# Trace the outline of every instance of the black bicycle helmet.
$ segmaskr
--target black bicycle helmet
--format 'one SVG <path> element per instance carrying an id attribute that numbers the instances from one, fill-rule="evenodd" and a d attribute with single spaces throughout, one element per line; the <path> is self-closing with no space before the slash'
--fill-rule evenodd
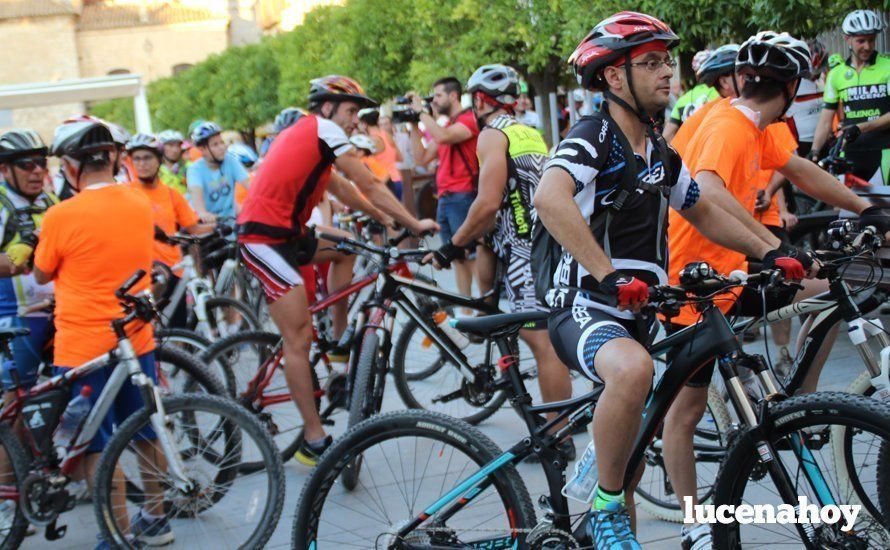
<path id="1" fill-rule="evenodd" d="M 38 133 L 30 129 L 14 129 L 0 135 L 0 161 L 30 156 L 46 156 L 48 149 Z"/>
<path id="2" fill-rule="evenodd" d="M 772 31 L 761 31 L 747 40 L 741 45 L 735 65 L 736 71 L 748 78 L 769 78 L 780 82 L 787 83 L 808 75 L 811 71 L 810 62 L 810 52 L 806 43 L 791 36 L 787 33 L 776 33 Z"/>
<path id="3" fill-rule="evenodd" d="M 735 44 L 727 44 L 716 49 L 710 52 L 707 58 L 700 64 L 696 74 L 697 80 L 710 86 L 713 86 L 717 79 L 722 76 L 733 73 L 735 69 L 735 64 L 739 49 L 739 45 Z"/>
<path id="4" fill-rule="evenodd" d="M 81 159 L 89 155 L 110 150 L 116 146 L 114 138 L 109 128 L 100 122 L 90 121 L 76 121 L 60 125 L 56 129 L 50 154 L 59 157 L 67 156 L 76 159 Z"/>

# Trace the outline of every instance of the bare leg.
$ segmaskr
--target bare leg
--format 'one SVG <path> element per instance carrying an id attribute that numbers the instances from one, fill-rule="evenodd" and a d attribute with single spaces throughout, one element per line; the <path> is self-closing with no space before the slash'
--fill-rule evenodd
<path id="1" fill-rule="evenodd" d="M 538 380 L 543 402 L 547 403 L 572 398 L 572 388 L 571 377 L 567 367 L 560 361 L 553 348 L 547 330 L 532 330 L 526 329 L 520 331 L 520 335 L 530 347 L 538 368 Z M 556 413 L 548 413 L 548 418 L 552 418 Z"/>
<path id="2" fill-rule="evenodd" d="M 665 467 L 678 501 L 682 506 L 684 497 L 691 497 L 697 505 L 697 478 L 693 447 L 694 432 L 706 409 L 708 387 L 693 387 L 685 386 L 680 392 L 671 406 L 665 419 L 662 438 Z"/>
<path id="3" fill-rule="evenodd" d="M 472 290 L 473 268 L 474 262 L 471 260 L 456 260 L 452 265 L 454 266 L 455 276 L 458 292 L 465 296 L 472 296 Z"/>
<path id="4" fill-rule="evenodd" d="M 496 274 L 498 258 L 491 249 L 481 244 L 477 248 L 477 255 L 475 265 L 477 287 L 481 296 L 490 291 L 494 288 L 494 279 Z"/>
<path id="5" fill-rule="evenodd" d="M 166 476 L 167 466 L 167 461 L 159 442 L 143 440 L 136 443 L 139 453 L 139 462 L 144 492 L 146 500 L 143 506 L 144 511 L 153 516 L 164 516 L 164 492 L 161 483 Z"/>
<path id="6" fill-rule="evenodd" d="M 355 261 L 355 256 L 341 254 L 328 251 L 316 252 L 313 258 L 313 263 L 331 262 L 328 274 L 328 291 L 333 293 L 349 285 L 352 280 Z M 347 300 L 340 300 L 331 306 L 333 329 L 335 338 L 339 338 L 345 330 L 347 325 Z M 318 227 L 319 231 L 350 238 L 352 235 L 342 230 L 323 227 Z M 319 240 L 319 249 L 334 245 L 327 241 Z"/>

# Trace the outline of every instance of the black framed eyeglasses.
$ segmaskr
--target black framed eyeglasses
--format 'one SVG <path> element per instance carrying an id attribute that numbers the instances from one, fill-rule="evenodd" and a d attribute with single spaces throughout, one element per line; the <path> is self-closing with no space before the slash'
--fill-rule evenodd
<path id="1" fill-rule="evenodd" d="M 30 157 L 28 158 L 18 159 L 12 162 L 15 167 L 25 171 L 32 171 L 39 167 L 46 170 L 47 164 L 47 157 Z"/>
<path id="2" fill-rule="evenodd" d="M 653 73 L 659 71 L 664 66 L 666 66 L 672 70 L 677 67 L 677 61 L 671 57 L 666 59 L 652 59 L 642 62 L 631 63 L 632 67 L 640 66 Z"/>

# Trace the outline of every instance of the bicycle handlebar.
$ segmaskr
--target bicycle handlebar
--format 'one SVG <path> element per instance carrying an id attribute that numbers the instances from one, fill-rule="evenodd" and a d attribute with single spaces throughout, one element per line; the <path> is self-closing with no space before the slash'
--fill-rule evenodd
<path id="1" fill-rule="evenodd" d="M 361 255 L 374 256 L 395 260 L 404 260 L 412 258 L 421 258 L 430 252 L 424 249 L 411 249 L 401 250 L 395 246 L 411 234 L 406 230 L 397 237 L 389 242 L 390 246 L 384 247 L 358 241 L 354 239 L 319 231 L 316 231 L 316 238 L 327 240 L 336 244 L 338 249 L 342 252 Z"/>
<path id="2" fill-rule="evenodd" d="M 146 270 L 140 269 L 135 273 L 115 291 L 115 295 L 118 299 L 125 300 L 130 289 L 142 279 L 147 274 Z"/>

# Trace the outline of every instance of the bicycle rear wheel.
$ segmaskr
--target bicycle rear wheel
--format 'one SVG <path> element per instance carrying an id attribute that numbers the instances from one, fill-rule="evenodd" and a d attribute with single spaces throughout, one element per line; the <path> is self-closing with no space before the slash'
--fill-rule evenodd
<path id="1" fill-rule="evenodd" d="M 167 393 L 180 393 L 191 392 L 206 393 L 212 395 L 229 396 L 226 386 L 214 373 L 210 371 L 209 367 L 195 356 L 178 348 L 161 345 L 155 349 L 155 359 L 158 378 L 158 385 Z"/>
<path id="2" fill-rule="evenodd" d="M 360 355 L 356 367 L 354 386 L 350 394 L 350 401 L 347 429 L 350 429 L 364 420 L 379 412 L 382 405 L 385 376 L 385 358 L 381 357 L 379 338 L 375 330 L 367 329 L 362 339 Z M 353 490 L 357 483 L 362 463 L 362 455 L 356 455 L 343 471 L 342 478 L 344 486 L 347 490 Z"/>
<path id="3" fill-rule="evenodd" d="M 237 299 L 221 296 L 214 296 L 206 300 L 207 325 L 204 330 L 208 333 L 203 335 L 213 341 L 241 332 L 251 330 L 259 330 L 260 326 L 255 313 L 249 305 Z M 192 311 L 189 316 L 188 323 L 189 328 L 193 329 L 200 328 L 196 314 Z"/>
<path id="4" fill-rule="evenodd" d="M 5 424 L 0 424 L 0 496 L 0 549 L 5 550 L 18 548 L 25 537 L 28 526 L 28 522 L 23 515 L 19 493 L 20 488 L 28 473 L 31 461 L 27 452 L 9 426 Z"/>
<path id="5" fill-rule="evenodd" d="M 269 436 L 254 416 L 228 399 L 200 394 L 181 394 L 163 399 L 165 412 L 164 423 L 171 436 L 190 487 L 178 485 L 169 471 L 167 460 L 157 441 L 143 439 L 144 430 L 151 427 L 151 412 L 145 407 L 120 425 L 99 460 L 93 494 L 96 516 L 102 537 L 120 547 L 131 547 L 128 540 L 129 520 L 142 508 L 149 508 L 150 513 L 166 516 L 179 545 L 184 547 L 261 548 L 272 536 L 283 506 L 285 487 L 283 465 Z M 115 483 L 117 469 L 142 492 L 141 506 L 127 501 L 126 489 Z M 261 457 L 265 467 L 248 476 L 240 471 L 241 455 L 248 452 Z"/>
<path id="6" fill-rule="evenodd" d="M 284 461 L 290 460 L 297 448 L 302 435 L 303 421 L 298 409 L 293 402 L 284 375 L 284 366 L 280 336 L 268 332 L 250 331 L 225 338 L 213 344 L 203 358 L 207 363 L 222 362 L 233 373 L 235 399 L 258 417 L 260 421 L 269 432 Z M 264 366 L 273 373 L 268 384 L 258 393 L 255 388 L 259 371 Z M 243 468 L 247 471 L 262 466 L 261 462 L 254 460 L 249 454 L 244 457 Z M 314 367 L 312 372 L 314 387 L 320 388 Z"/>
<path id="7" fill-rule="evenodd" d="M 776 451 L 772 464 L 783 466 L 795 495 L 808 498 L 809 504 L 862 505 L 855 524 L 843 530 L 844 520 L 834 524 L 824 523 L 787 524 L 775 523 L 729 524 L 715 523 L 714 528 L 714 547 L 723 549 L 775 545 L 794 545 L 801 548 L 805 536 L 813 548 L 890 548 L 890 517 L 885 492 L 890 478 L 890 461 L 880 456 L 890 443 L 890 407 L 873 399 L 836 392 L 819 392 L 790 399 L 771 407 L 772 422 L 768 440 Z M 760 461 L 755 438 L 747 431 L 737 438 L 721 468 L 714 490 L 714 505 L 778 505 L 782 503 L 766 464 Z M 848 484 L 839 480 L 831 440 L 839 430 L 847 436 L 850 447 L 848 455 L 854 462 L 844 466 L 851 477 Z"/>
<path id="8" fill-rule="evenodd" d="M 463 509 L 449 517 L 444 516 L 449 503 L 439 503 L 441 497 L 487 464 L 504 455 L 491 440 L 470 425 L 447 416 L 427 411 L 403 411 L 380 415 L 363 422 L 345 434 L 325 453 L 303 488 L 293 526 L 292 548 L 391 548 L 400 542 L 410 547 L 427 546 L 466 548 L 522 548 L 524 534 L 513 529 L 529 529 L 535 525 L 535 517 L 527 490 L 515 469 L 507 463 L 489 474 L 490 483 L 474 494 L 470 487 L 447 500 L 456 500 L 464 493 L 470 500 Z M 335 486 L 344 469 L 357 454 L 366 458 L 354 491 L 346 492 Z M 396 533 L 423 512 L 429 515 L 422 523 L 400 540 Z"/>

